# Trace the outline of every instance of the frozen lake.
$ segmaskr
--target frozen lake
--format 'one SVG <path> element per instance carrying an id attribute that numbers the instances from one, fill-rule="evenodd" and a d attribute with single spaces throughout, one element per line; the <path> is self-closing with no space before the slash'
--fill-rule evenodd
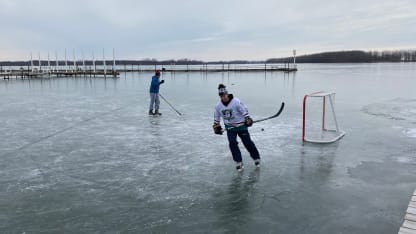
<path id="1" fill-rule="evenodd" d="M 268 72 L 224 73 L 163 73 L 162 77 L 166 82 L 161 87 L 161 94 L 183 115 L 179 116 L 161 99 L 161 117 L 147 116 L 151 73 L 122 73 L 119 79 L 68 78 L 29 80 L 0 80 L 0 233 L 329 233 L 396 233 L 401 225 L 410 197 L 416 187 L 416 64 L 299 64 L 297 73 Z M 232 93 L 247 105 L 253 119 L 266 117 L 276 113 L 282 101 L 287 104 L 280 117 L 253 125 L 249 130 L 262 158 L 262 167 L 256 170 L 245 148 L 241 148 L 245 165 L 244 172 L 238 173 L 232 160 L 226 136 L 213 135 L 212 127 L 214 106 L 218 100 L 217 85 L 223 82 Z M 322 90 L 336 91 L 336 112 L 340 128 L 347 133 L 339 142 L 324 145 L 302 144 L 301 137 L 303 95 Z"/>

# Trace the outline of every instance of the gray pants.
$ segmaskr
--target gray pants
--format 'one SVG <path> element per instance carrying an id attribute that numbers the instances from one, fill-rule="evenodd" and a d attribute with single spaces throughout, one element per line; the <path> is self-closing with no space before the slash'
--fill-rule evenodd
<path id="1" fill-rule="evenodd" d="M 150 93 L 150 103 L 149 110 L 153 110 L 154 109 L 155 111 L 159 110 L 159 108 L 160 102 L 158 93 Z"/>

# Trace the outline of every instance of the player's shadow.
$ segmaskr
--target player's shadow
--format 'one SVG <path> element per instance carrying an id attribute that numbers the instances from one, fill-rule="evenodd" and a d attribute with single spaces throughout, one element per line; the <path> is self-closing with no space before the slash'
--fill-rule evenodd
<path id="1" fill-rule="evenodd" d="M 255 169 L 249 172 L 246 168 L 245 171 L 237 174 L 233 177 L 229 185 L 222 191 L 215 194 L 214 208 L 217 214 L 218 220 L 216 225 L 227 233 L 236 233 L 236 231 L 241 230 L 244 223 L 253 218 L 253 209 L 255 209 L 257 188 L 256 185 L 260 178 L 260 169 Z"/>

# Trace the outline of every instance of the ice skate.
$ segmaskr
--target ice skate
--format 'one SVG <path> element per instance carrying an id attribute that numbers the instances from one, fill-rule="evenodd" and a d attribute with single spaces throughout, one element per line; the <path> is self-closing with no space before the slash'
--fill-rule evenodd
<path id="1" fill-rule="evenodd" d="M 257 168 L 260 168 L 260 159 L 256 159 L 255 161 L 254 159 L 254 163 Z"/>
<path id="2" fill-rule="evenodd" d="M 243 171 L 244 167 L 242 162 L 238 162 L 240 163 L 237 163 L 236 168 L 237 171 L 239 172 Z"/>

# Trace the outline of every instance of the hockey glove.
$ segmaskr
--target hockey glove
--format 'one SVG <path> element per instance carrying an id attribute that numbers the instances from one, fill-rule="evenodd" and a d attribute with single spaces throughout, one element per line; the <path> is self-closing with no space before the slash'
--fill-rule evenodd
<path id="1" fill-rule="evenodd" d="M 248 116 L 246 116 L 245 119 L 245 126 L 249 127 L 253 125 L 253 120 Z"/>
<path id="2" fill-rule="evenodd" d="M 163 80 L 161 80 L 159 84 L 162 84 L 166 81 Z"/>
<path id="3" fill-rule="evenodd" d="M 214 123 L 213 125 L 213 129 L 215 134 L 222 135 L 223 133 L 223 131 L 221 125 L 217 123 Z"/>

